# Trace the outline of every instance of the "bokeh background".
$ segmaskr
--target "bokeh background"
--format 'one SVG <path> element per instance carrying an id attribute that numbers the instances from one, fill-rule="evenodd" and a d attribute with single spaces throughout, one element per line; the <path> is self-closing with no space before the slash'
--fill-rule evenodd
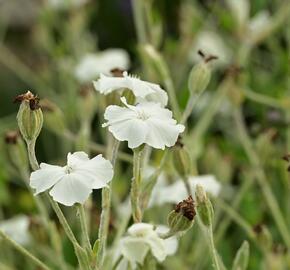
<path id="1" fill-rule="evenodd" d="M 196 162 L 198 174 L 213 174 L 222 184 L 222 193 L 213 202 L 216 212 L 215 234 L 217 247 L 227 266 L 231 265 L 234 255 L 244 239 L 249 239 L 251 247 L 250 269 L 290 269 L 288 256 L 290 223 L 290 186 L 287 161 L 282 159 L 290 147 L 290 2 L 279 0 L 255 0 L 251 1 L 225 0 L 188 1 L 144 0 L 145 19 L 147 23 L 145 43 L 136 32 L 133 7 L 130 0 L 78 0 L 70 1 L 52 0 L 48 1 L 32 0 L 0 0 L 0 219 L 9 218 L 20 213 L 30 215 L 33 229 L 39 239 L 41 231 L 33 217 L 36 212 L 34 202 L 15 167 L 16 155 L 5 140 L 8 131 L 17 130 L 16 116 L 19 105 L 12 102 L 16 96 L 30 90 L 44 100 L 43 107 L 45 118 L 44 128 L 37 143 L 37 155 L 39 160 L 49 162 L 63 162 L 67 152 L 82 149 L 89 151 L 93 154 L 104 152 L 104 131 L 100 127 L 105 102 L 92 88 L 91 82 L 80 82 L 75 75 L 75 68 L 87 53 L 95 53 L 111 48 L 121 48 L 127 51 L 130 57 L 129 71 L 147 80 L 161 84 L 165 89 L 167 85 L 144 46 L 150 43 L 160 55 L 173 84 L 181 110 L 185 108 L 188 97 L 188 75 L 193 65 L 199 60 L 198 49 L 219 57 L 213 64 L 212 77 L 210 84 L 199 100 L 188 122 L 187 147 Z M 162 269 L 211 269 L 208 253 L 203 235 L 194 227 L 181 241 L 178 253 L 166 260 Z M 124 156 L 118 165 L 119 181 L 115 183 L 116 203 L 122 202 L 128 192 L 131 172 L 128 163 L 131 152 L 123 145 Z M 166 223 L 166 217 L 172 206 L 150 209 L 146 215 L 155 222 Z M 100 193 L 96 192 L 94 196 L 95 208 L 92 223 L 98 223 Z M 25 260 L 19 256 L 16 262 L 11 253 L 14 269 L 34 269 L 29 266 L 21 267 Z M 70 243 L 64 242 L 68 262 L 75 263 Z M 158 164 L 160 154 L 157 150 L 153 164 Z M 66 209 L 67 214 L 74 220 L 73 213 Z M 112 232 L 117 224 L 112 218 Z M 172 171 L 169 163 L 166 170 Z"/>

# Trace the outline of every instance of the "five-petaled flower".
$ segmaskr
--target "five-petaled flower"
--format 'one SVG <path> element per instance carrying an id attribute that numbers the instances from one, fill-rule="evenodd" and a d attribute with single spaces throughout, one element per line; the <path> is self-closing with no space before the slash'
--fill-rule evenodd
<path id="1" fill-rule="evenodd" d="M 113 176 L 113 169 L 111 163 L 100 155 L 93 158 L 89 159 L 87 154 L 83 152 L 76 152 L 72 154 L 70 152 L 67 157 L 67 165 L 63 167 L 44 163 L 40 163 L 40 168 L 31 174 L 30 181 L 30 186 L 36 190 L 35 195 L 45 191 L 51 189 L 49 193 L 53 198 L 56 201 L 67 206 L 71 206 L 76 203 L 84 203 L 89 196 L 93 189 L 99 189 L 107 186 L 107 183 L 111 181 Z"/>
<path id="2" fill-rule="evenodd" d="M 109 77 L 101 74 L 99 80 L 93 82 L 95 89 L 101 93 L 106 95 L 114 91 L 119 91 L 125 89 L 130 89 L 136 97 L 137 102 L 146 101 L 150 101 L 160 103 L 162 107 L 166 106 L 168 102 L 168 97 L 166 92 L 157 84 L 151 83 L 140 79 L 134 76 L 130 76 L 127 72 L 123 72 L 123 77 Z"/>
<path id="3" fill-rule="evenodd" d="M 103 126 L 104 127 L 109 126 L 109 130 L 118 141 L 128 141 L 128 146 L 131 148 L 136 148 L 144 143 L 158 149 L 165 149 L 165 146 L 170 147 L 176 143 L 179 134 L 183 132 L 185 127 L 182 125 L 177 123 L 172 117 L 172 112 L 169 110 L 161 107 L 160 103 L 148 102 L 144 102 L 140 103 L 135 106 L 127 104 L 126 98 L 122 97 L 121 100 L 126 107 L 122 107 L 114 105 L 107 106 L 104 117 L 107 121 Z"/>

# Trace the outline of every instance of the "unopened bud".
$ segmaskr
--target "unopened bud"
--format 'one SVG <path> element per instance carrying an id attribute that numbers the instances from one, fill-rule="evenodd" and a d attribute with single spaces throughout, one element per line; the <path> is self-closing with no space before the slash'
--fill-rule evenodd
<path id="1" fill-rule="evenodd" d="M 58 106 L 49 100 L 47 99 L 42 99 L 40 102 L 44 117 L 44 123 L 45 127 L 52 131 L 57 133 L 62 135 L 66 128 L 65 122 L 65 118 L 63 113 Z"/>
<path id="2" fill-rule="evenodd" d="M 172 155 L 173 161 L 173 165 L 178 174 L 182 177 L 185 177 L 189 175 L 191 171 L 191 158 L 188 152 L 184 147 L 182 143 L 178 141 L 174 147 L 173 148 L 173 153 L 172 151 L 173 157 Z"/>
<path id="3" fill-rule="evenodd" d="M 21 103 L 17 116 L 18 125 L 21 133 L 26 142 L 28 142 L 35 141 L 39 135 L 40 132 L 42 128 L 43 122 L 43 117 L 42 112 L 39 106 L 39 101 L 38 97 L 33 95 L 29 90 L 26 94 L 20 95 L 16 97 L 15 101 L 17 101 L 21 102 Z"/>
<path id="4" fill-rule="evenodd" d="M 256 236 L 256 238 L 261 247 L 265 250 L 268 251 L 272 248 L 273 244 L 273 241 L 272 236 L 270 232 L 266 226 L 262 224 L 258 224 L 253 227 L 253 230 Z"/>
<path id="5" fill-rule="evenodd" d="M 28 168 L 28 158 L 26 148 L 24 143 L 20 136 L 19 132 L 17 131 L 8 131 L 5 135 L 6 150 L 9 162 L 19 171 L 25 169 L 23 168 Z"/>
<path id="6" fill-rule="evenodd" d="M 245 240 L 237 252 L 234 261 L 232 270 L 246 270 L 248 266 L 249 258 L 249 243 L 246 241 Z"/>
<path id="7" fill-rule="evenodd" d="M 185 200 L 184 200 L 176 205 L 175 210 L 169 213 L 167 221 L 168 221 L 168 225 L 170 229 L 170 232 L 173 233 L 184 232 L 191 228 L 194 222 L 194 218 L 196 214 L 194 202 L 191 196 L 190 196 Z"/>
<path id="8" fill-rule="evenodd" d="M 212 205 L 205 192 L 202 186 L 201 185 L 197 185 L 196 187 L 196 191 L 195 196 L 196 194 L 197 208 L 197 212 L 200 219 L 200 220 L 204 226 L 209 227 L 212 225 L 212 221 L 213 219 L 214 213 Z"/>
<path id="9" fill-rule="evenodd" d="M 209 65 L 209 61 L 210 61 L 216 58 L 210 58 L 210 56 L 204 58 L 201 62 L 195 65 L 192 69 L 189 75 L 188 82 L 188 87 L 191 93 L 191 94 L 198 95 L 202 93 L 205 90 L 209 83 L 211 76 L 211 68 Z"/>

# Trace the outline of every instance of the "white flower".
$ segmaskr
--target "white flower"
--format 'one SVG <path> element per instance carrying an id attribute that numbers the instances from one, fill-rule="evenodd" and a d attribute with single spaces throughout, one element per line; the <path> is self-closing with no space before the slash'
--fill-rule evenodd
<path id="1" fill-rule="evenodd" d="M 93 158 L 89 159 L 87 154 L 83 152 L 76 152 L 72 154 L 70 152 L 67 157 L 67 165 L 63 167 L 41 163 L 40 165 L 40 169 L 32 173 L 30 179 L 30 186 L 36 190 L 35 195 L 51 188 L 49 193 L 53 198 L 54 200 L 67 206 L 71 206 L 76 203 L 84 203 L 89 196 L 93 189 L 99 189 L 107 186 L 107 183 L 112 180 L 113 174 L 113 169 L 111 163 L 100 155 Z"/>
<path id="2" fill-rule="evenodd" d="M 136 223 L 131 226 L 128 230 L 128 236 L 122 238 L 120 242 L 120 251 L 123 256 L 125 260 L 121 264 L 122 266 L 126 265 L 126 260 L 134 270 L 136 267 L 137 263 L 142 265 L 146 256 L 150 250 L 153 256 L 160 262 L 164 261 L 167 255 L 172 255 L 176 252 L 178 243 L 176 237 L 172 237 L 168 239 L 163 239 L 159 237 L 158 233 L 165 232 L 169 229 L 165 226 L 161 226 L 155 230 L 153 225 L 145 223 Z"/>
<path id="3" fill-rule="evenodd" d="M 247 0 L 227 0 L 227 3 L 232 13 L 234 19 L 236 20 L 238 27 L 242 28 L 243 27 L 247 24 L 249 18 L 250 8 L 250 2 Z"/>
<path id="4" fill-rule="evenodd" d="M 184 183 L 182 179 L 178 179 L 177 181 L 172 184 L 168 185 L 165 182 L 164 178 L 160 178 L 161 181 L 158 180 L 152 192 L 152 195 L 149 202 L 149 207 L 156 205 L 161 205 L 167 203 L 171 203 L 176 204 L 181 201 L 185 199 L 188 195 Z M 197 185 L 201 185 L 207 193 L 215 197 L 219 195 L 221 189 L 221 185 L 216 179 L 213 175 L 204 175 L 202 176 L 195 176 L 189 177 L 189 184 L 192 188 L 191 192 L 195 197 L 195 189 Z"/>
<path id="5" fill-rule="evenodd" d="M 138 101 L 146 100 L 147 101 L 152 101 L 160 103 L 163 107 L 167 105 L 168 99 L 167 93 L 157 84 L 152 83 L 145 81 L 133 76 L 129 76 L 127 72 L 123 72 L 123 77 L 109 77 L 101 74 L 98 81 L 93 82 L 95 89 L 101 93 L 106 95 L 112 92 L 117 90 L 130 89 L 136 97 Z"/>
<path id="6" fill-rule="evenodd" d="M 29 229 L 29 219 L 27 216 L 23 215 L 19 215 L 7 220 L 1 221 L 0 224 L 0 230 L 1 230 L 13 239 L 13 240 L 22 245 L 24 245 L 28 244 L 30 240 Z"/>
<path id="7" fill-rule="evenodd" d="M 248 25 L 249 30 L 250 32 L 254 37 L 265 30 L 271 23 L 271 17 L 269 11 L 265 10 L 263 10 L 258 13 L 252 18 L 251 19 Z"/>
<path id="8" fill-rule="evenodd" d="M 114 105 L 107 106 L 104 116 L 108 123 L 103 124 L 103 127 L 109 126 L 109 130 L 118 141 L 128 141 L 128 146 L 131 148 L 135 148 L 145 143 L 157 149 L 165 149 L 165 146 L 169 147 L 175 144 L 179 134 L 183 132 L 185 127 L 179 124 L 172 118 L 172 112 L 169 110 L 161 107 L 160 104 L 151 102 L 143 102 L 134 106 L 127 104 L 126 100 L 123 96 L 121 100 L 125 105 L 127 107 L 122 107 Z"/>
<path id="9" fill-rule="evenodd" d="M 128 53 L 122 49 L 108 49 L 98 53 L 88 53 L 80 60 L 75 69 L 75 75 L 77 79 L 81 82 L 89 82 L 94 79 L 98 78 L 101 73 L 109 75 L 111 70 L 117 68 L 123 70 L 127 70 L 129 67 L 130 61 Z"/>

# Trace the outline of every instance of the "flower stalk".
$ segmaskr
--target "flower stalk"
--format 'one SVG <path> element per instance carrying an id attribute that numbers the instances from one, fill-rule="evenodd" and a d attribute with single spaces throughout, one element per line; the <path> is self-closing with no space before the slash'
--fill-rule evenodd
<path id="1" fill-rule="evenodd" d="M 98 237 L 99 241 L 99 245 L 96 258 L 97 260 L 96 268 L 94 269 L 101 269 L 104 260 L 107 241 L 108 235 L 109 224 L 111 208 L 111 201 L 112 185 L 112 181 L 110 181 L 109 186 L 102 189 L 102 210 L 100 220 L 99 230 Z M 116 140 L 114 140 L 113 146 L 110 159 L 111 163 L 114 167 L 117 157 L 120 142 Z"/>
<path id="2" fill-rule="evenodd" d="M 142 212 L 140 202 L 141 189 L 142 177 L 142 167 L 141 169 L 142 161 L 142 149 L 138 148 L 135 148 L 134 151 L 133 172 L 133 176 L 131 186 L 131 199 L 132 213 L 133 219 L 135 223 L 138 223 L 142 221 Z"/>

